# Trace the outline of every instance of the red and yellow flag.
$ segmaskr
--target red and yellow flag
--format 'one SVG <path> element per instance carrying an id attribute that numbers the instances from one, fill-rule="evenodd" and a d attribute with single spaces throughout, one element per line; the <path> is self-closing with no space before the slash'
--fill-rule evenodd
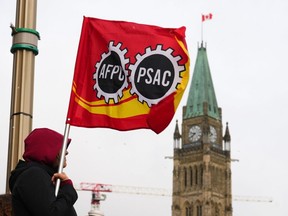
<path id="1" fill-rule="evenodd" d="M 115 129 L 123 131 L 128 130 L 146 128 L 151 129 L 158 134 L 167 127 L 172 119 L 186 87 L 189 76 L 189 57 L 185 37 L 185 27 L 177 28 L 167 28 L 122 21 L 111 21 L 94 18 L 84 17 L 76 61 L 72 88 L 66 123 L 74 126 L 85 127 L 102 127 Z"/>

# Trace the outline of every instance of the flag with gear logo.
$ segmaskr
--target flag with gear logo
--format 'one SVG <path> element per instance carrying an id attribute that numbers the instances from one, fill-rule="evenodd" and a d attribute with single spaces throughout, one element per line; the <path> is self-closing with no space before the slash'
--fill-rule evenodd
<path id="1" fill-rule="evenodd" d="M 92 128 L 97 127 L 111 128 L 122 131 L 147 128 L 152 130 L 156 133 L 162 132 L 170 123 L 180 102 L 189 78 L 189 56 L 185 39 L 185 27 L 175 28 L 168 28 L 122 21 L 112 21 L 88 17 L 84 17 L 76 61 L 73 81 L 66 123 L 75 126 Z"/>

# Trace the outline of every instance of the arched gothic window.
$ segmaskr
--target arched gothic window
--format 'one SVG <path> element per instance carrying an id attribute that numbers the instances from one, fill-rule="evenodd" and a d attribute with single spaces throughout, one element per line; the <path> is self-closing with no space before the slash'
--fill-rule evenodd
<path id="1" fill-rule="evenodd" d="M 198 170 L 196 165 L 195 170 L 195 184 L 198 185 Z"/>
<path id="2" fill-rule="evenodd" d="M 197 208 L 197 216 L 202 216 L 202 205 L 198 205 Z"/>
<path id="3" fill-rule="evenodd" d="M 190 185 L 192 188 L 193 184 L 193 170 L 191 166 L 190 168 Z"/>
<path id="4" fill-rule="evenodd" d="M 187 170 L 188 169 L 184 168 L 184 185 L 186 189 L 187 185 L 187 179 L 188 175 L 187 174 Z"/>
<path id="5" fill-rule="evenodd" d="M 203 167 L 201 164 L 200 169 L 200 185 L 203 185 L 203 176 L 204 174 Z"/>
<path id="6" fill-rule="evenodd" d="M 185 216 L 193 216 L 192 207 L 188 206 L 185 208 Z"/>

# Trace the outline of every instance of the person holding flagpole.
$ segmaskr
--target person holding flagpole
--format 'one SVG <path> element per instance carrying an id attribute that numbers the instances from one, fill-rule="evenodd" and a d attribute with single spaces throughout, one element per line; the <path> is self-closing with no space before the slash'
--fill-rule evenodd
<path id="1" fill-rule="evenodd" d="M 73 206 L 78 197 L 77 193 L 73 186 L 73 183 L 65 173 L 57 173 L 60 161 L 60 156 L 62 152 L 63 135 L 53 130 L 46 128 L 38 128 L 31 132 L 24 141 L 25 149 L 23 156 L 24 160 L 20 160 L 15 169 L 11 173 L 9 181 L 9 185 L 12 195 L 12 211 L 14 216 L 78 216 Z M 58 178 L 61 181 L 59 191 L 57 196 L 55 196 L 55 183 Z M 66 157 L 65 156 L 63 167 L 67 167 Z M 66 144 L 70 145 L 71 139 L 68 139 Z M 67 149 L 65 155 L 66 156 L 68 154 Z"/>

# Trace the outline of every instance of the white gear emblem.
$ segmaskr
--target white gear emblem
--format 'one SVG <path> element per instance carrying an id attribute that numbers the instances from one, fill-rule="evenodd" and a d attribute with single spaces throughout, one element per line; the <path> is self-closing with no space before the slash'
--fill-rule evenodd
<path id="1" fill-rule="evenodd" d="M 181 60 L 181 56 L 173 56 L 172 54 L 174 50 L 170 48 L 166 50 L 162 50 L 162 45 L 157 45 L 156 50 L 151 50 L 151 48 L 147 46 L 145 53 L 142 55 L 137 53 L 135 65 L 130 64 L 129 69 L 131 70 L 131 74 L 129 78 L 132 85 L 130 92 L 132 95 L 137 93 L 138 99 L 142 104 L 145 100 L 149 107 L 157 103 L 172 93 L 177 89 L 177 85 L 181 82 L 182 77 L 180 75 L 181 72 L 185 70 L 185 66 L 182 66 L 177 63 Z"/>
<path id="2" fill-rule="evenodd" d="M 114 99 L 114 103 L 118 103 L 119 99 L 123 97 L 123 90 L 128 87 L 127 76 L 128 78 L 128 72 L 125 67 L 129 62 L 129 57 L 127 60 L 124 55 L 127 53 L 127 49 L 121 50 L 121 43 L 119 43 L 115 46 L 113 45 L 113 41 L 110 41 L 108 48 L 108 52 L 101 55 L 101 59 L 95 66 L 96 70 L 92 78 L 96 81 L 94 85 L 94 89 L 97 93 L 97 98 L 104 97 L 106 103 L 108 103 L 110 99 Z"/>

